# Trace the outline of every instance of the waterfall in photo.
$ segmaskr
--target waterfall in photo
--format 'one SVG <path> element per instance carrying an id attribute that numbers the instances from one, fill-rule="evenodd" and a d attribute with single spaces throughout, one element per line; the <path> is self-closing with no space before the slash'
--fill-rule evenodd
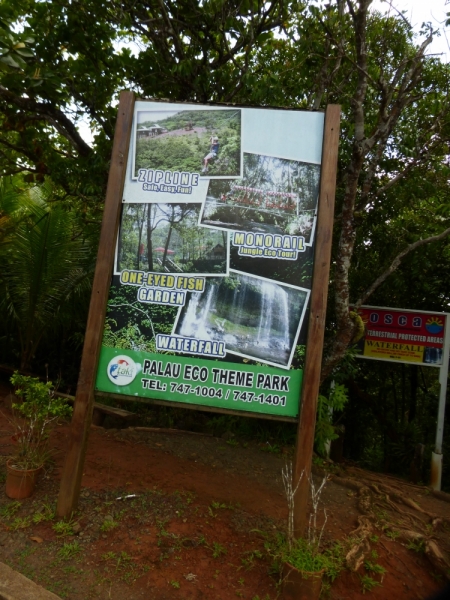
<path id="1" fill-rule="evenodd" d="M 212 340 L 211 333 L 207 328 L 206 323 L 207 325 L 208 316 L 215 293 L 216 289 L 216 285 L 211 285 L 207 293 L 205 305 L 201 308 L 198 306 L 203 294 L 200 292 L 193 292 L 190 299 L 186 312 L 182 320 L 180 331 L 179 330 L 180 335 L 187 337 L 193 337 L 204 340 Z"/>
<path id="2" fill-rule="evenodd" d="M 261 346 L 268 347 L 280 347 L 284 350 L 289 349 L 290 345 L 289 340 L 289 308 L 287 292 L 279 286 L 271 282 L 261 281 L 261 313 L 256 343 Z"/>
<path id="3" fill-rule="evenodd" d="M 201 292 L 194 292 L 191 296 L 186 312 L 182 321 L 181 327 L 179 333 L 183 336 L 190 337 L 194 334 L 195 325 L 197 321 L 197 311 L 198 303 L 201 297 Z"/>
<path id="4" fill-rule="evenodd" d="M 244 308 L 246 304 L 246 292 L 248 288 L 248 278 L 242 276 L 241 278 L 242 280 L 240 285 L 234 290 L 233 299 L 230 312 L 233 315 L 241 315 Z"/>
<path id="5" fill-rule="evenodd" d="M 292 336 L 293 322 L 298 325 L 307 296 L 305 290 L 287 288 L 281 284 L 234 272 L 228 279 L 217 278 L 207 281 L 205 292 L 192 292 L 188 301 L 180 316 L 175 333 L 182 336 L 202 340 L 221 341 L 225 343 L 227 352 L 252 359 L 285 366 L 289 365 L 292 347 L 296 339 Z"/>

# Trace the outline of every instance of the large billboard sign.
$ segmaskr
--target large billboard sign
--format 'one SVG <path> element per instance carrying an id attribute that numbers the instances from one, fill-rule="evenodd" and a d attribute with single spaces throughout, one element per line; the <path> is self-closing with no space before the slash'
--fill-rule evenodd
<path id="1" fill-rule="evenodd" d="M 297 418 L 302 380 L 302 364 L 307 332 L 307 309 L 310 298 L 321 169 L 324 113 L 317 112 L 209 106 L 141 101 L 135 105 L 123 199 L 122 212 L 95 389 L 105 392 L 285 417 Z"/>
<path id="2" fill-rule="evenodd" d="M 362 358 L 427 365 L 439 367 L 443 366 L 443 355 L 446 321 L 446 313 L 439 313 L 364 306 L 357 309 L 365 325 L 364 335 L 357 345 L 358 355 Z"/>

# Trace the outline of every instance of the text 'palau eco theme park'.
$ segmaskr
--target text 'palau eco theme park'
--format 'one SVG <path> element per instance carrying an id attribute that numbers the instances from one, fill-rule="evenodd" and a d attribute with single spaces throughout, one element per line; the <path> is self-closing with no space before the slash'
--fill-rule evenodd
<path id="1" fill-rule="evenodd" d="M 262 2 L 143 0 L 2 0 L 0 18 L 0 596 L 9 600 L 236 600 L 434 600 L 450 598 L 450 414 L 448 384 L 450 338 L 450 0 L 270 0 Z"/>

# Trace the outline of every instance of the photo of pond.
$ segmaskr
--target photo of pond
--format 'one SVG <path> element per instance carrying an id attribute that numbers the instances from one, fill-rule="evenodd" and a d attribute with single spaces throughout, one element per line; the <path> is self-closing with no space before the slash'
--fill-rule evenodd
<path id="1" fill-rule="evenodd" d="M 227 352 L 241 356 L 286 368 L 290 366 L 295 343 L 302 323 L 310 291 L 276 283 L 272 281 L 233 271 L 229 277 L 208 279 L 204 292 L 194 292 L 189 295 L 185 306 L 181 310 L 174 328 L 174 333 L 181 336 L 202 340 L 221 341 L 225 342 Z"/>

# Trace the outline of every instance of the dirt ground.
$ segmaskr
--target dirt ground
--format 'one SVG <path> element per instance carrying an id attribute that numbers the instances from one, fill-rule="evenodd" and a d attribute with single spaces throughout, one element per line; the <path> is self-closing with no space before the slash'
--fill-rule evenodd
<path id="1" fill-rule="evenodd" d="M 287 509 L 280 473 L 292 451 L 290 447 L 275 455 L 270 445 L 201 435 L 147 431 L 138 428 L 116 429 L 91 428 L 79 507 L 70 522 L 59 522 L 54 513 L 70 425 L 61 425 L 50 440 L 57 451 L 52 465 L 42 474 L 33 497 L 19 502 L 11 500 L 0 490 L 0 560 L 64 598 L 72 600 L 102 599 L 124 600 L 220 599 L 273 600 L 280 597 L 280 575 L 273 558 L 273 544 L 278 533 L 286 531 Z M 428 488 L 363 471 L 350 465 L 334 469 L 321 497 L 321 510 L 327 510 L 324 538 L 325 545 L 340 539 L 343 560 L 352 547 L 361 546 L 365 561 L 356 572 L 344 567 L 333 582 L 325 584 L 322 595 L 333 600 L 379 599 L 425 599 L 445 585 L 450 548 L 450 502 L 434 497 Z M 10 414 L 5 398 L 9 390 L 0 383 L 0 474 L 5 481 L 5 463 L 14 448 L 8 421 Z M 372 520 L 370 534 L 363 539 L 361 525 L 370 516 Z M 427 551 L 434 545 L 443 553 L 441 562 Z M 405 538 L 405 531 L 416 531 L 416 537 Z M 370 490 L 372 505 L 368 508 L 366 490 Z M 319 483 L 324 474 L 317 472 L 314 478 Z"/>

